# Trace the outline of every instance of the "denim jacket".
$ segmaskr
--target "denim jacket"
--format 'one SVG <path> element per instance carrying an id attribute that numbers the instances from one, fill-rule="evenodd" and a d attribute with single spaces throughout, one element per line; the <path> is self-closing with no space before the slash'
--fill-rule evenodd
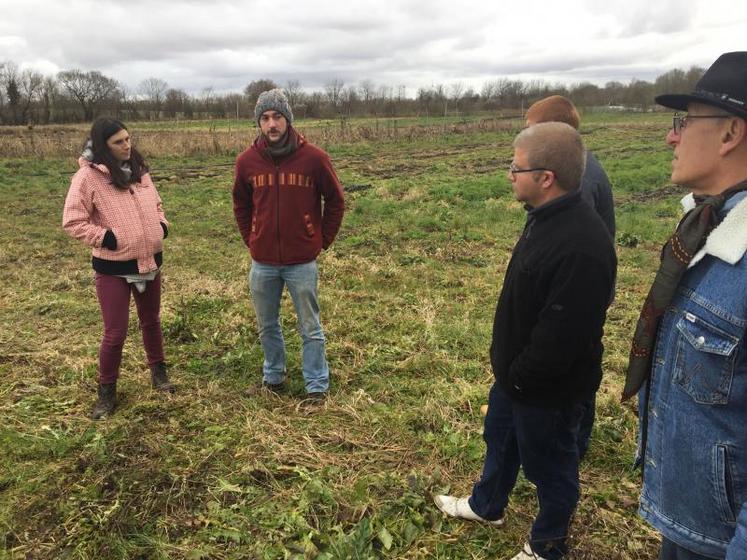
<path id="1" fill-rule="evenodd" d="M 640 514 L 668 539 L 699 554 L 730 560 L 747 560 L 747 352 L 745 348 L 747 321 L 747 193 L 740 193 L 730 199 L 724 208 L 725 218 L 710 235 L 703 249 L 695 256 L 660 324 L 649 384 L 641 393 L 641 411 L 648 412 L 648 437 L 643 461 L 644 479 L 640 507 Z M 684 205 L 692 201 L 686 197 Z"/>

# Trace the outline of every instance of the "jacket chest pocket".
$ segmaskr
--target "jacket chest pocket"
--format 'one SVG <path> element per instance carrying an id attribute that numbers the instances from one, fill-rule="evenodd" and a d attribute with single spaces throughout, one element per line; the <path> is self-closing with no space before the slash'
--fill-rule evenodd
<path id="1" fill-rule="evenodd" d="M 722 405 L 727 404 L 733 376 L 739 338 L 732 335 L 712 325 L 691 313 L 686 313 L 676 324 L 678 332 L 676 356 L 674 367 L 674 382 L 687 392 L 696 403 Z"/>

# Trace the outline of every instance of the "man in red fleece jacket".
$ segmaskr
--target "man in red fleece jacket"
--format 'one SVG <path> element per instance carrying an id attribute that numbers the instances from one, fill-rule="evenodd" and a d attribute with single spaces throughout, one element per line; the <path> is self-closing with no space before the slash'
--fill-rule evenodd
<path id="1" fill-rule="evenodd" d="M 298 326 L 303 342 L 303 374 L 309 399 L 320 401 L 325 400 L 329 387 L 329 369 L 325 354 L 325 336 L 320 322 L 317 290 L 318 272 L 316 259 L 320 252 L 331 245 L 340 227 L 344 212 L 344 197 L 342 188 L 328 155 L 321 149 L 309 143 L 292 127 L 293 115 L 286 97 L 280 88 L 262 92 L 257 101 L 254 114 L 261 132 L 250 147 L 237 157 L 233 190 L 234 213 L 240 233 L 250 252 L 252 261 L 249 276 L 249 285 L 257 317 L 260 339 L 264 353 L 263 382 L 270 390 L 279 392 L 284 389 L 286 373 L 285 347 L 279 320 L 280 301 L 284 285 L 289 289 L 298 318 Z"/>

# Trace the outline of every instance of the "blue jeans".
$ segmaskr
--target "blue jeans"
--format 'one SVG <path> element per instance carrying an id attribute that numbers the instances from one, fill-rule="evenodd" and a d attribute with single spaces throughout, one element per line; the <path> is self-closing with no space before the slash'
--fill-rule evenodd
<path id="1" fill-rule="evenodd" d="M 535 553 L 549 560 L 556 560 L 564 556 L 568 550 L 566 540 L 571 519 L 579 498 L 578 451 L 576 438 L 583 409 L 582 404 L 572 403 L 561 407 L 547 408 L 532 406 L 513 401 L 505 393 L 497 381 L 490 390 L 488 414 L 485 419 L 483 435 L 487 448 L 481 479 L 475 484 L 469 502 L 473 511 L 485 519 L 492 520 L 502 518 L 521 465 L 527 479 L 536 485 L 539 509 L 531 530 L 530 545 Z"/>
<path id="2" fill-rule="evenodd" d="M 316 261 L 296 265 L 276 266 L 263 264 L 252 260 L 249 276 L 249 284 L 258 323 L 260 341 L 264 352 L 263 379 L 267 384 L 277 384 L 285 381 L 286 369 L 285 346 L 281 328 L 279 315 L 281 298 L 284 286 L 288 287 L 297 315 L 297 325 L 303 342 L 302 361 L 302 370 L 307 392 L 327 392 L 329 387 L 329 370 L 325 355 L 325 336 L 320 322 L 317 290 L 318 270 Z"/>

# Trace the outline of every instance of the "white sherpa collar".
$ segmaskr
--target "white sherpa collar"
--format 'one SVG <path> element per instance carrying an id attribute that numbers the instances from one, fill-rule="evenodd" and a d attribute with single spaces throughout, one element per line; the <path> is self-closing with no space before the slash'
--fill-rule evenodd
<path id="1" fill-rule="evenodd" d="M 726 216 L 722 222 L 713 230 L 707 239 L 705 245 L 695 254 L 688 267 L 692 267 L 707 254 L 715 257 L 731 265 L 735 265 L 747 251 L 747 197 L 739 202 Z M 686 212 L 695 207 L 694 196 L 690 193 L 680 201 Z"/>

